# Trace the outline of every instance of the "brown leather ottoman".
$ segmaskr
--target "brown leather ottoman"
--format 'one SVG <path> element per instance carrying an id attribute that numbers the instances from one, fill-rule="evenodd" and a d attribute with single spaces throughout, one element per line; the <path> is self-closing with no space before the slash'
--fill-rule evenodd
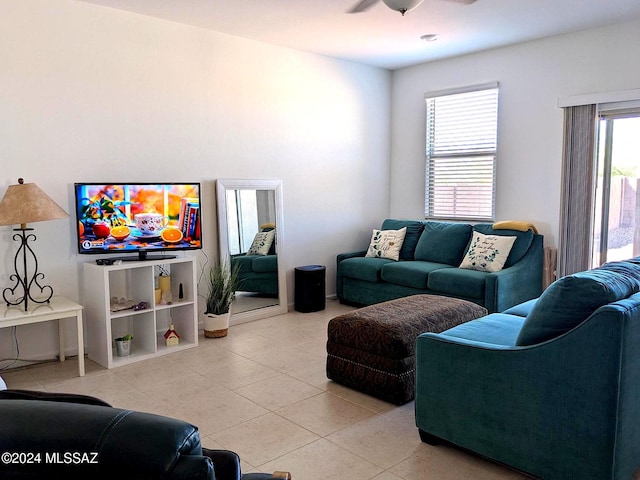
<path id="1" fill-rule="evenodd" d="M 328 324 L 327 361 L 326 369 L 328 378 L 349 387 L 395 404 L 403 404 L 413 399 L 415 392 L 415 342 L 418 335 L 425 332 L 438 333 L 468 321 L 487 315 L 485 308 L 471 302 L 452 298 L 426 294 L 411 296 L 366 307 L 333 318 Z"/>

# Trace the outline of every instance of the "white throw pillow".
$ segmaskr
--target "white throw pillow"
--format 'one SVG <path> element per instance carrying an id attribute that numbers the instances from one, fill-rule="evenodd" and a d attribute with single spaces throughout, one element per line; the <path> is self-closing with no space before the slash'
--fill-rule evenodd
<path id="1" fill-rule="evenodd" d="M 468 250 L 459 268 L 470 269 L 489 272 L 496 272 L 502 270 L 512 247 L 517 237 L 494 235 L 487 235 L 477 232 L 473 232 L 473 236 Z"/>
<path id="2" fill-rule="evenodd" d="M 275 229 L 267 232 L 260 232 L 256 234 L 247 255 L 267 255 L 274 240 L 275 234 Z"/>
<path id="3" fill-rule="evenodd" d="M 367 257 L 385 258 L 398 261 L 400 252 L 406 233 L 406 227 L 399 230 L 373 230 L 371 241 L 366 256 Z"/>

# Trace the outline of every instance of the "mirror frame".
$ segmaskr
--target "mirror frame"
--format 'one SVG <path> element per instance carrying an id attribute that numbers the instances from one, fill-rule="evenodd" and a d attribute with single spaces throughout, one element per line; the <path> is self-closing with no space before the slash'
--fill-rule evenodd
<path id="1" fill-rule="evenodd" d="M 265 190 L 274 191 L 275 196 L 277 240 L 276 248 L 278 271 L 278 305 L 269 306 L 235 314 L 232 312 L 230 319 L 230 326 L 259 319 L 287 313 L 288 305 L 285 265 L 283 254 L 285 242 L 283 214 L 282 180 L 254 179 L 218 179 L 216 182 L 217 204 L 219 258 L 229 264 L 230 258 L 228 239 L 227 199 L 227 190 Z"/>

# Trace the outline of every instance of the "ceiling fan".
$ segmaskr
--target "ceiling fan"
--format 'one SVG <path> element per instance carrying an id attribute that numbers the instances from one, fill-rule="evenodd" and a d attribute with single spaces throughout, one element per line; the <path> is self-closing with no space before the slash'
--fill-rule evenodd
<path id="1" fill-rule="evenodd" d="M 400 12 L 403 16 L 406 12 L 415 8 L 421 4 L 424 0 L 381 0 L 391 9 Z M 348 13 L 360 13 L 366 11 L 380 1 L 378 0 L 361 0 L 346 12 Z M 447 1 L 464 4 L 472 4 L 477 0 L 444 0 Z"/>

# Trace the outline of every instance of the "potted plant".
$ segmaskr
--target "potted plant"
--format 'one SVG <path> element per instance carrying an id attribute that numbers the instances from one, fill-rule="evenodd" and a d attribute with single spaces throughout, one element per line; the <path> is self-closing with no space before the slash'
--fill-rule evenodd
<path id="1" fill-rule="evenodd" d="M 206 299 L 206 303 L 205 316 L 203 320 L 205 337 L 210 338 L 218 338 L 226 336 L 228 331 L 231 305 L 234 299 L 238 281 L 238 271 L 229 267 L 225 262 L 212 266 L 209 270 L 207 279 L 208 283 L 208 291 Z"/>
<path id="2" fill-rule="evenodd" d="M 133 338 L 131 334 L 126 335 L 115 339 L 116 350 L 117 356 L 122 357 L 129 356 L 130 350 L 131 342 Z"/>

